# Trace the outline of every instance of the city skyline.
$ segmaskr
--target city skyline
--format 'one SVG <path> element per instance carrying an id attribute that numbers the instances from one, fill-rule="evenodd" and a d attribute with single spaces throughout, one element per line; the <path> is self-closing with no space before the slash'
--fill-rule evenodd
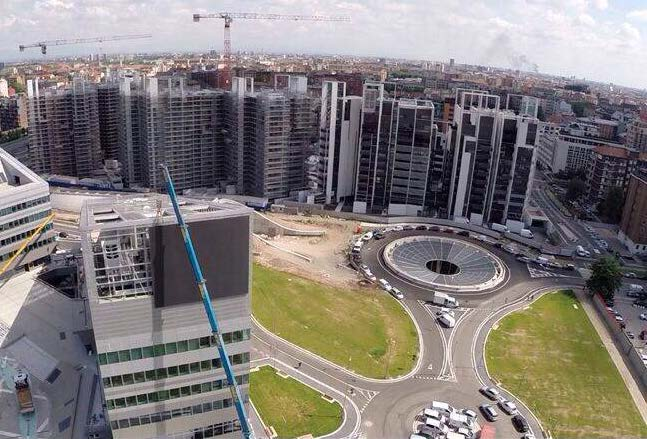
<path id="1" fill-rule="evenodd" d="M 492 1 L 474 2 L 467 9 L 457 1 L 341 1 L 330 4 L 316 0 L 303 1 L 283 0 L 269 2 L 227 1 L 215 6 L 206 1 L 155 0 L 136 2 L 116 0 L 110 2 L 63 0 L 8 0 L 0 24 L 0 59 L 15 61 L 39 58 L 37 52 L 18 53 L 18 44 L 51 39 L 150 32 L 153 39 L 63 47 L 58 47 L 43 58 L 50 60 L 59 56 L 90 53 L 222 50 L 222 23 L 217 19 L 194 24 L 190 17 L 195 12 L 234 11 L 309 14 L 350 15 L 352 23 L 301 23 L 266 21 L 237 21 L 232 28 L 233 50 L 255 50 L 271 52 L 313 53 L 437 60 L 455 58 L 458 63 L 486 65 L 559 75 L 571 76 L 647 89 L 647 81 L 641 73 L 647 66 L 647 59 L 642 55 L 647 49 L 647 8 L 636 0 L 514 0 L 504 5 Z"/>

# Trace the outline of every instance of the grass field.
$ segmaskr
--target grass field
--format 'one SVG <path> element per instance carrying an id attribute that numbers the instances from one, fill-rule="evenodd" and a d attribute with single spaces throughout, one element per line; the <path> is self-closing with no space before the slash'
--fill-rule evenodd
<path id="1" fill-rule="evenodd" d="M 265 424 L 274 427 L 279 438 L 293 438 L 310 433 L 315 437 L 328 434 L 336 430 L 341 424 L 343 420 L 343 414 L 342 407 L 336 402 L 331 403 L 323 399 L 319 392 L 292 378 L 283 378 L 276 374 L 276 370 L 269 366 L 262 366 L 259 371 L 252 372 L 250 378 L 250 397 Z"/>
<path id="2" fill-rule="evenodd" d="M 293 275 L 255 264 L 253 275 L 252 304 L 253 315 L 264 327 L 283 338 L 340 365 L 366 377 L 379 378 L 401 376 L 411 371 L 417 359 L 418 345 L 417 333 L 410 318 L 397 302 L 385 293 L 375 289 L 365 290 L 347 290 L 334 288 Z"/>
<path id="3" fill-rule="evenodd" d="M 561 291 L 541 297 L 529 308 L 511 314 L 500 321 L 498 327 L 490 332 L 486 348 L 486 359 L 489 372 L 492 377 L 528 404 L 544 425 L 557 438 L 635 438 L 647 436 L 647 430 L 617 369 L 576 297 L 569 291 Z"/>

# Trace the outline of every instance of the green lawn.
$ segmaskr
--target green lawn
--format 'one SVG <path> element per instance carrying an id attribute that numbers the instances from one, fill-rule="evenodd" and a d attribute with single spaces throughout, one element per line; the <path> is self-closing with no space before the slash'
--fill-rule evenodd
<path id="1" fill-rule="evenodd" d="M 265 425 L 274 427 L 279 438 L 293 438 L 310 433 L 315 437 L 328 434 L 336 430 L 341 424 L 343 420 L 343 411 L 341 406 L 336 402 L 331 403 L 323 399 L 321 394 L 317 391 L 292 378 L 283 378 L 276 374 L 276 370 L 269 366 L 262 366 L 259 371 L 252 372 L 250 376 L 250 396 Z"/>
<path id="2" fill-rule="evenodd" d="M 409 316 L 393 298 L 378 289 L 362 290 L 348 290 L 331 287 L 294 275 L 254 264 L 252 302 L 253 315 L 266 328 L 279 336 L 363 376 L 375 378 L 402 376 L 412 370 L 417 359 L 418 345 L 417 332 Z"/>
<path id="3" fill-rule="evenodd" d="M 647 436 L 647 429 L 617 369 L 576 297 L 569 291 L 561 291 L 539 298 L 530 308 L 513 313 L 501 320 L 498 327 L 490 332 L 486 348 L 486 357 L 489 373 L 530 406 L 546 428 L 557 438 L 635 438 Z"/>

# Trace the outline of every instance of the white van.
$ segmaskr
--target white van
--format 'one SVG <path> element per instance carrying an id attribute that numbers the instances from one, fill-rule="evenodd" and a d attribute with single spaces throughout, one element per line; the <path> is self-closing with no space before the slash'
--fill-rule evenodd
<path id="1" fill-rule="evenodd" d="M 508 231 L 508 228 L 504 225 L 496 223 L 492 223 L 491 225 L 491 229 L 499 232 L 504 233 Z"/>
<path id="2" fill-rule="evenodd" d="M 527 229 L 522 229 L 520 232 L 520 236 L 524 238 L 531 239 L 535 238 L 534 237 L 533 232 Z"/>
<path id="3" fill-rule="evenodd" d="M 578 256 L 583 257 L 590 257 L 590 252 L 586 251 L 581 245 L 578 245 L 576 248 L 576 252 Z"/>
<path id="4" fill-rule="evenodd" d="M 379 283 L 383 289 L 387 291 L 388 292 L 390 292 L 392 289 L 393 288 L 387 280 L 383 279 L 379 279 Z"/>
<path id="5" fill-rule="evenodd" d="M 445 434 L 450 431 L 449 430 L 448 426 L 442 423 L 438 420 L 431 418 L 429 418 L 425 420 L 425 425 L 436 429 L 440 432 L 444 434 Z"/>
<path id="6" fill-rule="evenodd" d="M 438 318 L 439 323 L 440 323 L 447 328 L 453 328 L 455 325 L 455 318 L 448 314 L 441 314 Z"/>
<path id="7" fill-rule="evenodd" d="M 438 401 L 432 401 L 431 405 L 431 409 L 444 412 L 448 414 L 452 412 L 453 408 L 447 403 Z"/>

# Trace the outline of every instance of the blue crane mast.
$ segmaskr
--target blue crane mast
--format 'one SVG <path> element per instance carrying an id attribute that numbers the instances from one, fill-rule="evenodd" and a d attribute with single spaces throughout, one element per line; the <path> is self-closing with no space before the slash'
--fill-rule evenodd
<path id="1" fill-rule="evenodd" d="M 243 437 L 246 439 L 253 439 L 253 437 L 243 403 L 238 385 L 232 370 L 231 364 L 225 348 L 222 336 L 220 332 L 216 315 L 211 303 L 211 299 L 207 287 L 193 244 L 189 229 L 181 213 L 173 183 L 167 166 L 161 165 L 164 175 L 167 191 L 173 207 L 177 221 L 182 233 L 186 250 L 192 269 L 194 277 L 197 283 L 198 287 L 209 322 L 213 336 L 215 339 L 221 362 L 225 371 L 229 387 L 241 427 Z"/>

